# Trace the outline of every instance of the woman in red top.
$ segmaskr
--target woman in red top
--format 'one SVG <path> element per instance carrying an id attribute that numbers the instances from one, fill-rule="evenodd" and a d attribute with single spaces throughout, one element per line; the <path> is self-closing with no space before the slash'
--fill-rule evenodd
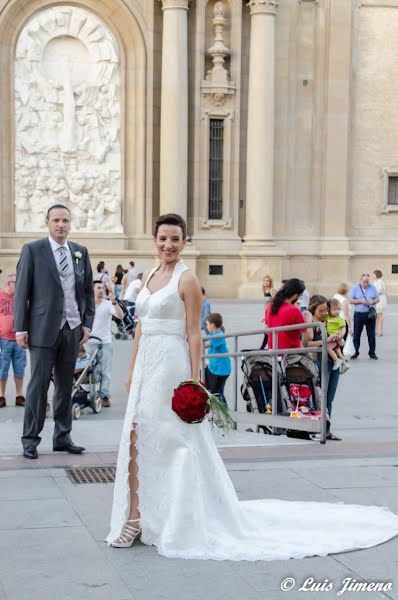
<path id="1" fill-rule="evenodd" d="M 303 281 L 297 278 L 293 278 L 286 281 L 276 294 L 272 301 L 267 307 L 265 315 L 265 321 L 268 327 L 277 327 L 304 323 L 306 322 L 301 311 L 295 304 L 305 289 L 305 285 Z M 301 347 L 301 340 L 300 336 L 304 329 L 296 329 L 296 330 L 281 332 L 278 333 L 278 348 L 284 349 Z M 272 335 L 269 333 L 268 348 L 272 349 Z"/>

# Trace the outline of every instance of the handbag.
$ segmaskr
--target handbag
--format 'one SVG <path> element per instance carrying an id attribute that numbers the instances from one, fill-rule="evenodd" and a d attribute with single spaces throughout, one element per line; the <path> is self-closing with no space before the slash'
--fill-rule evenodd
<path id="1" fill-rule="evenodd" d="M 374 305 L 370 305 L 368 309 L 368 319 L 375 320 L 377 315 L 376 310 Z M 363 286 L 360 286 L 362 293 L 366 301 L 367 300 L 368 300 L 366 296 L 362 287 Z"/>
<path id="2" fill-rule="evenodd" d="M 368 316 L 368 318 L 373 320 L 376 319 L 377 315 L 377 313 L 375 308 L 373 305 L 369 307 Z"/>

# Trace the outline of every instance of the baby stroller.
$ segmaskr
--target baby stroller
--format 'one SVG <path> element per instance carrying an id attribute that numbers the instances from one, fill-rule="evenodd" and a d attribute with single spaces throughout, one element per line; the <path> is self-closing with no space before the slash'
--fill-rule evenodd
<path id="1" fill-rule="evenodd" d="M 116 298 L 115 300 L 119 306 L 122 310 L 124 315 L 122 320 L 114 316 L 112 318 L 113 323 L 112 330 L 115 339 L 120 339 L 127 340 L 130 334 L 133 338 L 134 337 L 136 325 L 136 321 L 132 315 L 132 311 L 126 306 L 125 302 Z"/>
<path id="2" fill-rule="evenodd" d="M 76 365 L 72 389 L 72 397 L 73 401 L 72 408 L 72 415 L 74 419 L 80 419 L 82 408 L 90 407 L 95 414 L 101 413 L 102 407 L 102 399 L 99 394 L 100 380 L 100 361 L 102 350 L 102 340 L 95 336 L 90 336 L 88 340 L 96 340 L 98 343 L 91 355 L 85 352 L 79 355 Z"/>
<path id="3" fill-rule="evenodd" d="M 320 376 L 318 368 L 314 361 L 305 356 L 296 354 L 284 355 L 281 364 L 281 393 L 284 403 L 289 407 L 288 411 L 298 418 L 305 418 L 320 419 L 321 397 L 321 391 Z M 306 432 L 288 430 L 287 435 L 290 437 L 300 437 L 306 439 L 311 439 L 310 435 Z"/>
<path id="4" fill-rule="evenodd" d="M 244 376 L 241 388 L 242 396 L 246 402 L 246 407 L 248 412 L 255 412 L 268 414 L 272 414 L 272 369 L 273 357 L 264 354 L 247 356 L 242 358 L 241 368 Z M 288 406 L 281 394 L 280 389 L 280 382 L 281 376 L 280 367 L 278 361 L 277 372 L 278 381 L 277 390 L 277 410 L 278 414 L 288 414 Z M 257 425 L 257 434 L 261 429 L 266 433 L 273 433 L 274 427 L 263 425 Z M 283 433 L 283 429 L 276 429 L 277 434 Z"/>

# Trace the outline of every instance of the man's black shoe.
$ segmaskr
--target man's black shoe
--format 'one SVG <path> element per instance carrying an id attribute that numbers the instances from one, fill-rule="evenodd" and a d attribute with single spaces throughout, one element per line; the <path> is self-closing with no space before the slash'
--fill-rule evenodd
<path id="1" fill-rule="evenodd" d="M 37 449 L 35 446 L 30 446 L 26 448 L 24 448 L 23 455 L 25 458 L 32 459 L 36 459 L 38 458 L 38 454 Z"/>
<path id="2" fill-rule="evenodd" d="M 55 446 L 53 447 L 53 451 L 61 451 L 70 453 L 75 454 L 79 454 L 86 450 L 84 449 L 86 448 L 78 446 L 72 443 L 71 443 L 60 446 Z"/>
<path id="3" fill-rule="evenodd" d="M 355 359 L 358 358 L 359 354 L 359 352 L 355 352 L 351 357 L 351 359 Z"/>
<path id="4" fill-rule="evenodd" d="M 369 357 L 370 358 L 374 360 L 378 360 L 378 356 L 375 354 L 370 354 Z"/>

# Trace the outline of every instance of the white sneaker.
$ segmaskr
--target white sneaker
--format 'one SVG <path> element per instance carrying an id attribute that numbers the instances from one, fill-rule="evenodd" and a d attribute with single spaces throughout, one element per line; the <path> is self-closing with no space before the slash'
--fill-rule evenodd
<path id="1" fill-rule="evenodd" d="M 342 359 L 338 358 L 334 361 L 333 366 L 333 370 L 338 370 L 341 366 L 343 362 Z"/>
<path id="2" fill-rule="evenodd" d="M 349 370 L 351 365 L 349 363 L 345 361 L 343 361 L 340 368 L 340 373 L 343 374 Z"/>

